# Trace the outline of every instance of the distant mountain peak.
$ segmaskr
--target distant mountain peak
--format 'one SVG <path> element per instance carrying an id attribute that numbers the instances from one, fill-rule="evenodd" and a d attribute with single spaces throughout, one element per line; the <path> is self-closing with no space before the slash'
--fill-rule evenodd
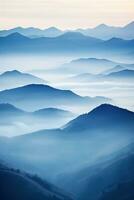
<path id="1" fill-rule="evenodd" d="M 15 33 L 12 33 L 6 37 L 10 39 L 12 38 L 15 39 L 31 39 L 17 32 L 13 32 Z"/>
<path id="2" fill-rule="evenodd" d="M 108 114 L 109 115 L 111 113 L 116 112 L 120 112 L 125 111 L 130 112 L 132 111 L 129 111 L 126 109 L 121 108 L 111 104 L 101 104 L 101 105 L 97 107 L 87 114 L 90 114 L 88 115 L 95 113 L 93 114 L 98 114 L 96 113 L 101 114 Z"/>
<path id="3" fill-rule="evenodd" d="M 69 31 L 65 33 L 58 37 L 62 38 L 75 39 L 86 38 L 89 36 L 84 36 L 82 33 L 78 32 Z"/>
<path id="4" fill-rule="evenodd" d="M 15 75 L 18 74 L 22 74 L 20 71 L 16 70 L 10 70 L 12 71 L 7 71 L 2 74 L 3 75 L 13 75 L 11 74 Z"/>
<path id="5" fill-rule="evenodd" d="M 105 24 L 103 24 L 103 23 L 95 27 L 95 29 L 102 29 L 110 27 L 109 26 Z"/>
<path id="6" fill-rule="evenodd" d="M 111 130 L 114 122 L 114 127 L 116 126 L 120 126 L 119 124 L 125 125 L 125 124 L 127 120 L 132 118 L 133 121 L 134 119 L 134 113 L 130 111 L 110 104 L 101 104 L 101 105 L 95 108 L 91 111 L 87 113 L 81 115 L 74 119 L 64 126 L 65 130 L 70 132 L 71 131 L 75 131 L 75 132 L 79 131 L 87 130 L 91 131 L 91 129 L 96 129 L 96 127 L 101 129 L 102 127 L 103 129 L 106 124 L 108 129 L 110 126 Z"/>
<path id="7" fill-rule="evenodd" d="M 61 30 L 53 26 L 51 27 L 50 27 L 44 30 L 58 31 L 59 31 Z"/>
<path id="8" fill-rule="evenodd" d="M 112 38 L 107 41 L 125 41 L 123 39 L 116 37 L 112 37 Z"/>

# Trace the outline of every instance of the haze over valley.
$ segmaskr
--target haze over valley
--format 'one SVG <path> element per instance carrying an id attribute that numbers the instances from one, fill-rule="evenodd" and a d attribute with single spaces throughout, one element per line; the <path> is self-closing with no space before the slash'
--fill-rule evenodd
<path id="1" fill-rule="evenodd" d="M 14 28 L 0 29 L 0 199 L 5 200 L 13 199 L 28 200 L 128 200 L 134 199 L 133 184 L 134 186 L 134 21 L 132 21 L 122 26 L 115 26 L 104 24 L 97 25 L 93 28 L 76 27 L 71 26 L 63 30 L 56 27 L 40 28 L 20 26 Z M 67 5 L 71 5 L 69 1 Z"/>

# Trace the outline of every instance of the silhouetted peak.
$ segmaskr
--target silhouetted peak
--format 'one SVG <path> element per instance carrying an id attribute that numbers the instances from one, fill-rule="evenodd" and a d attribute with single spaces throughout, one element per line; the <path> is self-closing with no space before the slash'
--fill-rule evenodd
<path id="1" fill-rule="evenodd" d="M 7 38 L 9 38 L 12 39 L 10 38 L 15 39 L 29 39 L 29 38 L 17 32 L 15 32 L 7 36 L 5 37 Z"/>
<path id="2" fill-rule="evenodd" d="M 10 70 L 12 71 L 7 71 L 2 74 L 3 76 L 6 75 L 15 75 L 22 74 L 20 71 L 16 70 Z"/>
<path id="3" fill-rule="evenodd" d="M 122 112 L 126 111 L 127 112 L 131 112 L 127 110 L 110 104 L 101 104 L 101 105 L 97 107 L 90 112 L 89 111 L 88 115 L 93 114 L 100 114 L 104 115 L 102 114 L 110 115 L 112 113 Z"/>
<path id="4" fill-rule="evenodd" d="M 95 29 L 104 29 L 110 27 L 105 24 L 101 24 L 97 26 L 96 25 Z"/>
<path id="5" fill-rule="evenodd" d="M 85 36 L 82 34 L 83 33 L 70 31 L 63 34 L 64 35 L 59 36 L 60 38 L 73 39 L 87 38 L 87 36 Z"/>
<path id="6" fill-rule="evenodd" d="M 108 43 L 112 42 L 113 43 L 125 41 L 126 40 L 124 40 L 120 38 L 114 37 L 110 39 L 105 42 L 110 42 Z"/>
<path id="7" fill-rule="evenodd" d="M 55 27 L 50 27 L 48 28 L 44 30 L 47 31 L 58 31 L 59 32 L 61 30 Z"/>

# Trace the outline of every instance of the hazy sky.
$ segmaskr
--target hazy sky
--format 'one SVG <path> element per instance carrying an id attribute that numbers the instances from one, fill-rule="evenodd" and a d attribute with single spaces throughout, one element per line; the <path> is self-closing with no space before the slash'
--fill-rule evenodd
<path id="1" fill-rule="evenodd" d="M 51 26 L 56 26 L 63 29 L 68 28 L 72 28 L 74 29 L 80 27 L 84 28 L 91 27 L 95 26 L 101 23 L 105 23 L 111 25 L 123 25 L 128 23 L 134 19 L 134 0 L 0 0 L 0 29 L 6 29 L 17 26 L 22 26 L 26 27 L 29 26 L 33 26 L 43 28 Z"/>

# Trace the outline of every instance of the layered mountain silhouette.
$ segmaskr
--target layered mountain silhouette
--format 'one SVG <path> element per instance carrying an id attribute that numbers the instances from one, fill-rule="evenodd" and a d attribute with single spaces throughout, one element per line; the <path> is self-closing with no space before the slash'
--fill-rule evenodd
<path id="1" fill-rule="evenodd" d="M 98 38 L 103 39 L 105 40 L 110 39 L 114 37 L 116 37 L 124 39 L 134 39 L 134 22 L 132 22 L 123 27 L 117 27 L 105 25 L 106 24 L 101 24 L 96 27 L 91 29 L 91 28 L 83 30 L 84 29 L 79 29 L 76 31 L 78 31 L 86 35 L 88 35 Z"/>
<path id="2" fill-rule="evenodd" d="M 7 71 L 1 74 L 0 77 L 0 89 L 3 90 L 9 88 L 13 88 L 29 84 L 34 84 L 32 83 L 41 84 L 46 83 L 46 81 L 37 77 L 33 75 L 28 73 L 24 73 L 17 70 L 13 70 L 11 71 Z"/>
<path id="3" fill-rule="evenodd" d="M 105 24 L 101 24 L 95 27 L 96 28 L 78 29 L 74 31 L 79 32 L 87 36 L 91 36 L 102 39 L 109 39 L 113 37 L 118 37 L 124 39 L 134 39 L 134 22 L 131 22 L 123 27 L 119 27 L 109 26 Z M 55 27 L 50 27 L 46 29 L 42 29 L 31 27 L 27 28 L 17 27 L 16 28 L 5 30 L 0 31 L 0 36 L 6 36 L 13 33 L 17 32 L 26 36 L 34 38 L 32 37 L 55 37 L 64 34 L 65 32 L 69 32 L 67 30 L 63 31 Z"/>
<path id="4" fill-rule="evenodd" d="M 67 81 L 79 83 L 82 82 L 87 82 L 85 83 L 92 82 L 98 82 L 111 81 L 115 82 L 114 81 L 118 82 L 123 81 L 132 82 L 134 79 L 134 70 L 129 70 L 122 67 L 117 67 L 116 69 L 116 67 L 109 70 L 108 70 L 102 74 L 97 74 L 97 75 L 89 73 L 80 74 L 75 76 L 72 76 L 68 78 L 67 77 Z"/>
<path id="5" fill-rule="evenodd" d="M 116 72 L 111 73 L 106 76 L 106 78 L 116 79 L 120 80 L 118 79 L 128 79 L 128 81 L 130 81 L 134 80 L 134 70 L 129 70 L 125 69 L 127 70 L 123 70 Z"/>
<path id="6" fill-rule="evenodd" d="M 51 128 L 57 128 L 62 126 L 69 121 L 75 117 L 76 115 L 68 111 L 54 108 L 48 108 L 39 110 L 32 112 L 27 112 L 16 107 L 10 104 L 0 104 L 0 119 L 1 117 L 0 126 L 0 135 L 7 136 L 11 136 L 20 135 L 26 133 L 30 131 L 36 131 L 40 129 Z M 30 126 L 28 125 L 32 123 L 34 125 Z"/>
<path id="7" fill-rule="evenodd" d="M 0 199 L 5 200 L 71 200 L 73 196 L 75 200 L 134 200 L 134 112 L 120 107 L 122 105 L 133 109 L 132 103 L 133 97 L 134 65 L 133 61 L 134 49 L 134 21 L 123 27 L 117 27 L 100 24 L 94 28 L 71 30 L 67 30 L 63 31 L 55 27 L 51 27 L 44 29 L 29 27 L 28 28 L 18 27 L 8 30 L 4 30 L 0 31 L 0 43 L 1 65 L 0 84 Z M 6 71 L 3 73 L 5 67 L 12 68 L 13 64 L 16 66 L 24 65 L 24 68 L 31 69 L 31 73 L 22 72 L 17 70 Z M 40 76 L 49 78 L 51 85 L 46 81 L 33 74 L 40 74 Z M 105 94 L 111 98 L 94 95 Z M 88 96 L 81 96 L 85 94 Z"/>
<path id="8" fill-rule="evenodd" d="M 70 136 L 75 133 L 78 137 L 79 133 L 81 135 L 84 133 L 89 134 L 90 137 L 92 132 L 102 135 L 100 134 L 104 135 L 106 133 L 105 132 L 114 134 L 118 132 L 118 134 L 122 134 L 126 133 L 127 135 L 132 136 L 134 128 L 134 113 L 131 111 L 109 104 L 101 104 L 101 105 L 97 107 L 88 113 L 84 114 L 81 115 L 77 117 L 69 122 L 64 126 L 59 129 L 45 130 L 39 131 L 40 134 L 43 134 L 48 131 L 48 132 L 53 133 L 56 131 L 56 133 L 60 133 L 63 132 L 63 136 L 65 134 L 69 134 Z M 37 138 L 38 136 L 38 131 L 34 133 L 33 132 L 33 137 L 35 134 Z M 32 133 L 30 134 L 24 135 L 24 137 L 32 136 Z"/>
<path id="9" fill-rule="evenodd" d="M 11 200 L 15 199 L 26 200 L 37 200 L 35 199 L 44 200 L 71 200 L 72 198 L 70 197 L 61 190 L 44 180 L 43 180 L 36 175 L 32 175 L 24 172 L 22 172 L 19 170 L 12 169 L 3 165 L 0 165 L 0 189 L 1 187 L 0 194 L 0 198 L 4 200 Z M 7 191 L 8 188 L 8 193 Z"/>
<path id="10" fill-rule="evenodd" d="M 121 71 L 126 69 L 126 68 L 120 65 L 118 65 L 108 70 L 104 71 L 105 76 L 106 75 L 112 73 Z"/>
<path id="11" fill-rule="evenodd" d="M 47 179 L 48 177 L 63 188 L 77 195 L 78 199 L 88 199 L 89 197 L 94 200 L 101 196 L 109 186 L 113 184 L 117 186 L 120 181 L 127 180 L 131 175 L 131 170 L 129 170 L 130 174 L 126 170 L 127 168 L 132 166 L 131 156 L 132 148 L 129 152 L 130 147 L 125 155 L 126 150 L 120 150 L 125 146 L 133 142 L 134 122 L 134 113 L 124 109 L 111 105 L 103 104 L 90 112 L 82 115 L 71 121 L 63 127 L 59 129 L 43 130 L 27 134 L 10 139 L 4 138 L 0 138 L 0 154 L 2 158 L 8 155 L 7 161 L 10 163 L 16 163 L 16 166 L 23 164 L 25 170 L 28 170 L 31 165 L 34 167 L 32 169 L 38 173 L 41 173 L 43 177 L 47 174 Z M 123 178 L 123 174 L 127 177 L 124 179 L 118 178 L 118 175 Z M 126 156 L 130 154 L 130 158 Z M 122 165 L 124 168 L 120 169 Z M 33 159 L 30 158 L 34 155 Z M 126 176 L 124 173 L 126 171 Z M 133 167 L 129 169 L 133 169 Z"/>
<path id="12" fill-rule="evenodd" d="M 22 109 L 29 111 L 34 111 L 39 109 L 51 107 L 56 107 L 57 109 L 60 105 L 60 108 L 70 107 L 81 106 L 95 106 L 102 103 L 107 102 L 111 102 L 111 99 L 103 97 L 92 97 L 94 98 L 88 97 L 83 97 L 76 94 L 69 90 L 62 90 L 51 87 L 47 85 L 37 84 L 32 84 L 25 86 L 8 90 L 5 90 L 0 92 L 0 103 L 9 103 Z"/>
<path id="13" fill-rule="evenodd" d="M 5 37 L 0 37 L 0 41 L 1 45 L 0 50 L 1 53 L 31 53 L 53 53 L 56 51 L 57 53 L 61 53 L 63 54 L 64 52 L 71 53 L 87 53 L 92 51 L 93 52 L 98 53 L 96 52 L 102 53 L 106 53 L 106 51 L 110 51 L 112 53 L 124 53 L 131 54 L 132 51 L 133 53 L 134 47 L 134 40 L 125 40 L 117 38 L 113 38 L 109 40 L 105 41 L 98 39 L 93 37 L 85 36 L 83 34 L 76 32 L 68 32 L 54 38 L 43 37 L 39 38 L 34 38 L 32 39 L 22 35 L 18 33 L 13 33 Z"/>
<path id="14" fill-rule="evenodd" d="M 134 69 L 134 64 L 130 64 L 115 62 L 111 60 L 106 59 L 90 58 L 79 58 L 81 59 L 77 59 L 63 65 L 59 68 L 59 72 L 74 74 L 92 73 L 95 74 L 101 73 L 108 70 L 111 70 L 118 65 L 119 65 L 125 68 L 126 69 Z"/>
<path id="15" fill-rule="evenodd" d="M 57 27 L 52 27 L 42 30 L 38 28 L 31 27 L 27 28 L 18 27 L 8 30 L 4 30 L 0 31 L 0 36 L 6 36 L 16 32 L 21 34 L 25 36 L 31 37 L 32 38 L 41 37 L 45 36 L 43 37 L 54 37 L 58 36 L 62 34 L 62 31 L 61 30 L 56 28 Z"/>

